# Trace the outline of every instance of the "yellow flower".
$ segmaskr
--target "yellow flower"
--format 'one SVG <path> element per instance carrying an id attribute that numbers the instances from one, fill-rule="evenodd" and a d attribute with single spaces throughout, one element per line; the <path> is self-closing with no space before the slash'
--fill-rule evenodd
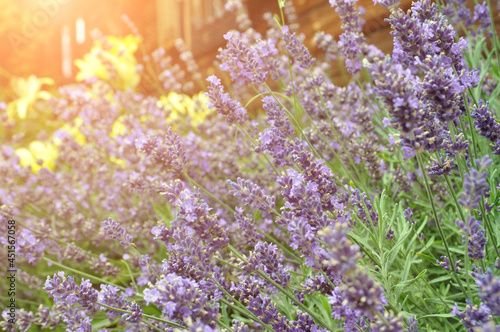
<path id="1" fill-rule="evenodd" d="M 79 117 L 76 117 L 73 125 L 67 124 L 64 125 L 61 129 L 74 137 L 76 142 L 80 144 L 80 145 L 84 145 L 86 143 L 86 139 L 79 129 L 83 122 L 83 119 Z M 63 143 L 61 141 L 58 137 L 53 137 L 54 143 L 56 147 Z"/>
<path id="2" fill-rule="evenodd" d="M 12 78 L 10 83 L 13 91 L 19 98 L 10 103 L 8 110 L 8 115 L 10 119 L 14 118 L 15 112 L 21 120 L 26 117 L 28 107 L 33 104 L 39 99 L 46 100 L 51 98 L 51 94 L 48 92 L 41 89 L 44 84 L 53 85 L 55 81 L 50 78 L 38 78 L 32 75 L 27 78 L 17 77 Z"/>
<path id="3" fill-rule="evenodd" d="M 111 83 L 114 87 L 124 90 L 130 88 L 134 88 L 140 83 L 140 76 L 137 71 L 137 62 L 134 54 L 141 40 L 135 36 L 129 35 L 123 38 L 110 36 L 102 40 L 95 41 L 90 53 L 85 54 L 83 58 L 75 60 L 75 65 L 80 69 L 75 79 L 78 81 L 83 81 L 88 78 L 95 77 Z M 112 64 L 117 75 L 115 77 L 106 67 L 104 63 Z"/>
<path id="4" fill-rule="evenodd" d="M 37 173 L 42 167 L 46 167 L 50 169 L 50 170 L 54 170 L 56 164 L 55 162 L 59 155 L 56 146 L 50 143 L 46 142 L 36 141 L 30 142 L 29 149 L 23 148 L 19 148 L 14 151 L 19 156 L 20 160 L 20 165 L 24 167 L 31 166 L 32 173 Z"/>
<path id="5" fill-rule="evenodd" d="M 125 134 L 127 128 L 126 127 L 122 122 L 123 118 L 123 116 L 121 116 L 113 123 L 112 132 L 110 133 L 110 137 L 112 138 L 116 136 L 123 135 Z"/>
<path id="6" fill-rule="evenodd" d="M 191 120 L 191 125 L 195 127 L 204 122 L 213 111 L 206 105 L 208 98 L 202 92 L 192 97 L 192 98 L 186 95 L 171 92 L 166 96 L 161 96 L 159 100 L 159 104 L 172 112 L 167 120 L 171 122 L 177 121 L 186 118 L 188 115 Z"/>
<path id="7" fill-rule="evenodd" d="M 118 165 L 123 169 L 126 167 L 126 161 L 123 159 L 118 158 L 111 156 L 109 156 L 109 160 L 114 163 Z"/>

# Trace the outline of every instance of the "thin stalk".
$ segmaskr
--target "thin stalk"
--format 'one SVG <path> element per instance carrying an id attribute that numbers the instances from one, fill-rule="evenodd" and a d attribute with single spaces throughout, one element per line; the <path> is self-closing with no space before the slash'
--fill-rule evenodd
<path id="1" fill-rule="evenodd" d="M 114 283 L 96 276 L 77 270 L 57 262 L 45 257 L 41 258 L 52 264 L 58 266 L 67 270 L 81 275 L 90 279 L 92 279 L 100 282 L 105 284 L 109 284 L 114 286 L 124 291 L 126 290 L 126 288 L 122 286 L 120 286 Z"/>
<path id="2" fill-rule="evenodd" d="M 146 263 L 146 265 L 149 269 L 155 276 L 159 281 L 160 277 L 155 270 L 151 267 L 149 263 Z M 136 248 L 135 244 L 132 243 L 131 246 L 138 254 L 140 256 L 142 256 L 142 253 Z"/>
<path id="3" fill-rule="evenodd" d="M 449 248 L 448 244 L 440 223 L 436 210 L 432 193 L 428 180 L 426 170 L 425 170 L 421 156 L 419 152 L 417 152 L 416 155 L 419 166 L 421 171 L 424 178 L 424 184 L 428 197 L 435 220 L 436 226 L 437 224 L 438 231 L 443 241 L 448 258 L 450 261 L 451 268 L 453 272 L 453 275 L 459 286 L 466 297 L 467 298 L 471 298 L 464 288 L 460 279 L 456 274 L 455 264 Z"/>
<path id="4" fill-rule="evenodd" d="M 479 148 L 477 140 L 476 131 L 471 116 L 469 105 L 466 98 L 467 98 L 466 94 L 464 92 L 464 102 L 466 110 L 467 117 L 467 121 L 468 121 L 471 133 L 473 144 L 474 156 L 479 156 L 478 150 Z M 472 165 L 475 166 L 475 159 L 470 157 Z M 471 97 L 475 100 L 474 96 L 473 95 L 471 90 L 470 93 Z"/>
<path id="5" fill-rule="evenodd" d="M 259 270 L 255 271 L 263 278 L 274 286 L 295 303 L 299 307 L 304 311 L 308 313 L 316 322 L 324 328 L 330 329 L 329 327 L 316 313 L 312 311 L 298 300 L 292 293 L 285 289 L 280 285 L 270 278 L 267 274 Z M 246 263 L 249 261 L 239 253 L 233 246 L 229 244 L 228 247 L 230 251 L 234 254 L 241 260 Z"/>
<path id="6" fill-rule="evenodd" d="M 482 196 L 482 197 L 479 208 L 483 217 L 486 228 L 489 234 L 489 236 L 492 240 L 495 250 L 497 257 L 500 258 L 500 254 L 498 245 L 496 237 L 494 231 L 492 227 L 491 221 L 488 214 L 487 215 L 486 210 L 484 204 L 485 204 L 484 200 L 484 196 Z"/>
<path id="7" fill-rule="evenodd" d="M 294 252 L 287 248 L 278 241 L 271 236 L 265 232 L 261 230 L 257 230 L 257 232 L 258 232 L 264 236 L 267 239 L 273 243 L 275 243 L 278 247 L 291 256 L 299 263 L 301 260 Z"/>
<path id="8" fill-rule="evenodd" d="M 223 322 L 220 318 L 217 322 L 217 324 L 218 324 L 222 327 L 232 332 L 234 332 L 234 330 Z"/>
<path id="9" fill-rule="evenodd" d="M 170 325 L 176 327 L 180 328 L 187 329 L 187 328 L 174 322 L 169 321 L 158 317 L 146 314 L 144 314 L 141 316 L 148 318 L 162 322 Z M 134 312 L 114 307 L 98 302 L 95 304 L 106 308 L 112 310 L 124 313 L 133 314 L 134 314 Z"/>
<path id="10" fill-rule="evenodd" d="M 137 292 L 138 290 L 139 292 L 139 288 L 137 284 L 136 283 L 135 278 L 134 278 L 131 270 L 129 265 L 128 264 L 125 260 L 121 260 L 122 263 L 126 266 L 127 270 L 128 271 L 132 282 Z"/>
<path id="11" fill-rule="evenodd" d="M 493 37 L 493 41 L 495 53 L 497 60 L 497 69 L 500 65 L 500 61 L 499 48 L 494 21 L 492 8 L 490 0 L 487 0 L 488 8 L 489 9 L 490 23 L 491 28 Z"/>
<path id="12" fill-rule="evenodd" d="M 155 326 L 149 322 L 145 320 L 142 320 L 142 324 L 143 323 L 154 329 L 155 330 L 164 332 L 163 331 L 163 330 Z"/>
<path id="13" fill-rule="evenodd" d="M 351 157 L 339 135 L 334 125 L 325 103 L 324 99 L 321 92 L 317 86 L 316 88 L 318 93 L 320 97 L 324 111 L 327 116 L 330 126 L 336 138 L 338 143 L 341 145 L 342 149 L 346 155 L 359 181 L 362 185 L 364 191 L 368 194 L 369 194 L 362 180 L 362 178 L 358 171 L 353 159 Z M 312 71 L 311 74 L 312 76 Z"/>
<path id="14" fill-rule="evenodd" d="M 238 128 L 251 140 L 254 145 L 254 146 L 258 146 L 257 142 L 249 135 L 245 129 L 241 127 L 242 126 L 237 123 L 235 123 Z M 280 175 L 278 171 L 274 165 L 269 159 L 267 155 L 263 153 L 262 155 L 264 156 L 269 164 L 273 169 L 278 176 Z"/>
<path id="15" fill-rule="evenodd" d="M 234 298 L 225 288 L 212 277 L 209 278 L 216 284 L 218 288 L 226 294 L 232 301 L 240 306 L 245 314 L 247 315 L 249 314 L 251 318 L 260 324 L 261 324 L 271 331 L 274 331 L 274 329 L 265 323 L 261 320 L 252 312 L 247 308 L 239 301 Z M 225 303 L 229 305 L 233 305 L 229 302 Z"/>
<path id="16" fill-rule="evenodd" d="M 243 310 L 243 309 L 239 307 L 234 305 L 225 299 L 223 298 L 222 297 L 221 302 L 222 302 L 232 309 L 238 312 L 243 315 L 247 316 L 251 319 L 258 322 L 261 321 L 258 317 L 257 317 L 251 312 L 247 309 Z M 268 325 L 262 322 L 263 323 L 258 323 L 266 327 L 268 327 L 267 329 L 267 330 L 272 331 L 276 331 L 270 327 L 269 328 Z M 249 314 L 250 312 L 250 316 Z"/>
<path id="17" fill-rule="evenodd" d="M 232 213 L 236 213 L 235 209 L 234 209 L 230 207 L 215 196 L 189 176 L 187 172 L 184 172 L 184 175 L 191 184 L 196 186 L 201 190 L 207 195 L 211 198 L 216 201 L 228 210 L 232 212 Z"/>

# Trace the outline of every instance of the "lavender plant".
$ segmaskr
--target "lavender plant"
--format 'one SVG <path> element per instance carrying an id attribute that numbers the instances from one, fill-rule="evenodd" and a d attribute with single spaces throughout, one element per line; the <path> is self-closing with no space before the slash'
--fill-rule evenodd
<path id="1" fill-rule="evenodd" d="M 4 230 L 10 218 L 18 221 L 18 305 L 14 320 L 3 310 L 0 326 L 7 331 L 34 331 L 52 329 L 71 331 L 471 331 L 494 331 L 500 321 L 498 221 L 500 210 L 498 176 L 500 128 L 496 121 L 498 105 L 498 49 L 489 0 L 470 9 L 463 0 L 444 3 L 419 0 L 405 13 L 396 1 L 373 1 L 386 8 L 394 45 L 392 54 L 385 54 L 363 36 L 363 11 L 355 1 L 329 1 L 341 19 L 343 32 L 338 40 L 324 33 L 315 38 L 325 57 L 315 59 L 298 30 L 292 3 L 280 1 L 281 20 L 266 14 L 269 28 L 265 35 L 253 30 L 241 3 L 233 0 L 226 7 L 239 12 L 239 28 L 224 35 L 227 45 L 219 53 L 220 72 L 207 78 L 207 92 L 190 96 L 178 92 L 193 90 L 184 73 L 159 49 L 139 63 L 134 55 L 141 37 L 128 19 L 136 36 L 123 40 L 109 38 L 95 44 L 109 53 L 92 52 L 80 62 L 79 84 L 61 87 L 44 104 L 57 119 L 55 128 L 40 133 L 32 143 L 6 134 L 0 152 L 0 218 Z M 200 80 L 199 68 L 184 44 L 177 44 L 193 81 Z M 337 87 L 331 77 L 334 58 L 346 65 L 349 81 Z M 22 119 L 2 116 L 4 127 L 22 126 Z M 139 92 L 142 79 L 152 88 L 148 94 Z M 119 72 L 113 65 L 123 60 L 128 70 Z M 95 72 L 86 67 L 96 60 L 101 64 Z M 5 113 L 15 100 L 0 108 Z"/>

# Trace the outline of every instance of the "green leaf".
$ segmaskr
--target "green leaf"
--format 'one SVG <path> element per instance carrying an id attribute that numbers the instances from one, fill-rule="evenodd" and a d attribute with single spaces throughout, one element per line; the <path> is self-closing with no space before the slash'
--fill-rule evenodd
<path id="1" fill-rule="evenodd" d="M 400 283 L 394 287 L 402 288 L 400 287 L 407 287 L 409 286 L 422 277 L 427 273 L 427 270 L 425 269 L 419 273 L 415 278 L 409 280 L 403 281 L 405 282 Z"/>
<path id="2" fill-rule="evenodd" d="M 427 255 L 421 253 L 417 253 L 417 257 L 418 256 L 425 259 L 426 260 L 431 262 L 435 264 L 436 263 L 436 259 L 433 258 Z"/>
<path id="3" fill-rule="evenodd" d="M 447 318 L 454 317 L 450 314 L 432 314 L 430 315 L 420 316 L 419 319 L 428 318 L 439 317 L 443 318 Z"/>
<path id="4" fill-rule="evenodd" d="M 105 319 L 98 321 L 93 321 L 91 325 L 92 325 L 92 329 L 98 330 L 103 328 L 111 324 L 110 320 L 106 318 L 107 319 Z"/>

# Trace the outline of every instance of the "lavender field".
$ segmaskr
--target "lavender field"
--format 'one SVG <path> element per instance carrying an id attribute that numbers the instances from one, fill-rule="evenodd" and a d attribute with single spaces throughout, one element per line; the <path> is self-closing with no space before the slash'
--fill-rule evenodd
<path id="1" fill-rule="evenodd" d="M 126 16 L 127 36 L 97 36 L 84 56 L 74 61 L 77 68 L 71 83 L 59 84 L 49 77 L 19 77 L 1 72 L 10 79 L 0 95 L 0 271 L 0 328 L 5 331 L 69 331 L 73 332 L 149 331 L 236 332 L 259 331 L 315 332 L 324 331 L 500 331 L 500 44 L 494 24 L 497 2 L 416 0 L 406 12 L 397 0 L 374 0 L 372 5 L 383 9 L 391 31 L 392 50 L 386 54 L 368 41 L 363 31 L 365 11 L 353 0 L 330 0 L 331 19 L 341 21 L 341 36 L 316 32 L 311 51 L 304 44 L 312 44 L 299 32 L 292 1 L 279 0 L 279 11 L 265 15 L 266 33 L 255 30 L 240 0 L 229 0 L 225 9 L 236 14 L 238 27 L 224 34 L 225 45 L 212 60 L 218 67 L 212 75 L 205 74 L 182 39 L 176 42 L 183 65 L 174 64 L 164 48 L 144 52 L 148 37 Z M 334 79 L 339 65 L 343 84 Z"/>

